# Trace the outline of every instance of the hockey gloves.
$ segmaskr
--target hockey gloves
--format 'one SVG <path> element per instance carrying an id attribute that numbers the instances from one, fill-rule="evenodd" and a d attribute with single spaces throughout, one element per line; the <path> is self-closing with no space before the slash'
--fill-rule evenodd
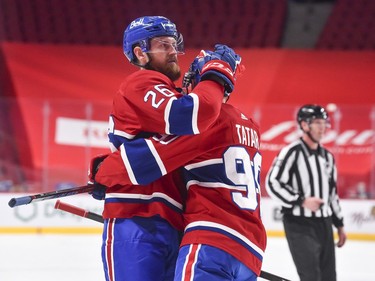
<path id="1" fill-rule="evenodd" d="M 215 47 L 214 51 L 206 51 L 202 50 L 199 55 L 195 58 L 190 67 L 188 72 L 185 75 L 183 81 L 183 86 L 187 87 L 190 83 L 193 89 L 200 81 L 209 80 L 213 80 L 222 84 L 225 89 L 225 96 L 227 96 L 233 91 L 236 77 L 236 73 L 240 66 L 241 58 L 234 50 L 225 45 L 217 44 Z"/>
<path id="2" fill-rule="evenodd" d="M 94 187 L 93 191 L 90 193 L 92 197 L 98 200 L 103 200 L 105 199 L 105 195 L 106 187 L 100 184 L 95 181 L 95 177 L 103 160 L 109 155 L 107 154 L 103 154 L 95 157 L 91 160 L 88 174 L 89 179 L 88 183 L 89 185 L 93 185 Z"/>

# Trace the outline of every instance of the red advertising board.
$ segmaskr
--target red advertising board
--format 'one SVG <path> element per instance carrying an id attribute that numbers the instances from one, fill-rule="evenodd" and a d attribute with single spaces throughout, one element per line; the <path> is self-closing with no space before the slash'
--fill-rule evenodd
<path id="1" fill-rule="evenodd" d="M 33 180 L 43 182 L 44 189 L 49 189 L 58 183 L 69 182 L 80 184 L 86 180 L 88 161 L 95 154 L 107 152 L 106 124 L 111 105 L 112 98 L 124 77 L 137 69 L 127 62 L 120 47 L 79 46 L 2 43 L 1 50 L 12 87 L 4 94 L 15 99 L 10 111 L 9 120 L 13 128 L 13 136 L 18 148 L 20 165 L 35 171 Z M 350 197 L 361 186 L 365 185 L 365 191 L 375 193 L 374 165 L 375 123 L 375 84 L 372 80 L 375 72 L 375 52 L 346 52 L 261 49 L 236 50 L 241 54 L 246 69 L 242 76 L 237 79 L 236 89 L 229 101 L 259 122 L 262 133 L 261 137 L 263 160 L 262 180 L 268 170 L 274 157 L 282 146 L 299 137 L 299 131 L 296 126 L 295 117 L 298 107 L 306 103 L 318 103 L 329 107 L 332 127 L 323 143 L 335 154 L 339 171 L 339 186 L 341 195 Z M 185 71 L 199 50 L 187 50 L 187 54 L 180 57 L 181 68 Z"/>

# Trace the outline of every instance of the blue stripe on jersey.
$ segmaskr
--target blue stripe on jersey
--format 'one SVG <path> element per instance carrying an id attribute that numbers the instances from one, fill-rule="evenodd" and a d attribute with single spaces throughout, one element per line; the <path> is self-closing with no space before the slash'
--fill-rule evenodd
<path id="1" fill-rule="evenodd" d="M 213 164 L 206 166 L 202 166 L 198 168 L 191 169 L 189 170 L 183 169 L 186 182 L 190 181 L 191 180 L 203 182 L 218 182 L 223 183 L 229 185 L 235 185 L 232 181 L 227 178 L 224 164 L 220 163 L 222 164 Z"/>
<path id="2" fill-rule="evenodd" d="M 105 200 L 105 204 L 110 203 L 125 203 L 144 204 L 150 204 L 155 202 L 159 202 L 162 203 L 167 206 L 171 209 L 178 213 L 182 213 L 182 209 L 179 208 L 165 199 L 160 197 L 153 197 L 151 198 L 146 199 L 136 198 L 106 198 Z"/>
<path id="3" fill-rule="evenodd" d="M 193 226 L 195 227 L 191 227 L 186 230 L 185 233 L 196 230 L 202 230 L 211 231 L 223 234 L 224 235 L 237 242 L 247 249 L 249 251 L 261 261 L 263 260 L 263 256 L 260 254 L 248 244 L 244 241 L 238 237 L 222 229 L 216 227 L 204 226 Z"/>
<path id="4" fill-rule="evenodd" d="M 127 141 L 127 139 L 121 136 L 116 135 L 113 133 L 108 133 L 108 137 L 110 142 L 118 149 L 123 142 Z"/>
<path id="5" fill-rule="evenodd" d="M 148 146 L 145 139 L 137 139 L 130 141 L 126 141 L 123 143 L 128 161 L 130 165 L 136 180 L 139 184 L 143 185 L 148 184 L 156 179 L 160 178 L 163 175 L 159 166 Z"/>
<path id="6" fill-rule="evenodd" d="M 179 135 L 189 135 L 194 134 L 193 125 L 194 108 L 195 106 L 193 98 L 189 95 L 185 95 L 184 98 L 174 100 L 172 104 L 168 118 L 170 129 L 169 128 L 170 134 Z"/>

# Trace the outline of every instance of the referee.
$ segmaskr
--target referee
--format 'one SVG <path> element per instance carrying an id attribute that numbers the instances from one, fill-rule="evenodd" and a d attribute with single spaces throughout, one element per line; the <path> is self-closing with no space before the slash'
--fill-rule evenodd
<path id="1" fill-rule="evenodd" d="M 334 156 L 320 144 L 329 124 L 328 115 L 324 108 L 318 105 L 305 105 L 297 112 L 297 121 L 303 133 L 301 138 L 281 149 L 266 177 L 266 187 L 268 194 L 282 206 L 283 222 L 285 232 L 291 254 L 301 281 L 336 281 L 335 251 L 332 224 L 338 229 L 338 247 L 344 246 L 346 240 L 346 236 L 343 225 L 343 218 L 336 186 L 337 173 L 335 163 Z"/>

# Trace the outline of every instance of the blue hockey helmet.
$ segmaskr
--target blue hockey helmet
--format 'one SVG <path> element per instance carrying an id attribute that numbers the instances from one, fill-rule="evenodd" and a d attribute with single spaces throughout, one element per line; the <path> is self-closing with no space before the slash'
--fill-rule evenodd
<path id="1" fill-rule="evenodd" d="M 125 55 L 132 64 L 137 60 L 133 52 L 133 47 L 137 44 L 140 46 L 143 52 L 148 52 L 150 47 L 149 44 L 151 38 L 166 36 L 175 38 L 177 42 L 177 52 L 183 52 L 183 39 L 181 34 L 177 32 L 176 25 L 165 17 L 161 16 L 145 16 L 136 19 L 132 21 L 124 31 L 123 44 L 123 50 Z"/>

